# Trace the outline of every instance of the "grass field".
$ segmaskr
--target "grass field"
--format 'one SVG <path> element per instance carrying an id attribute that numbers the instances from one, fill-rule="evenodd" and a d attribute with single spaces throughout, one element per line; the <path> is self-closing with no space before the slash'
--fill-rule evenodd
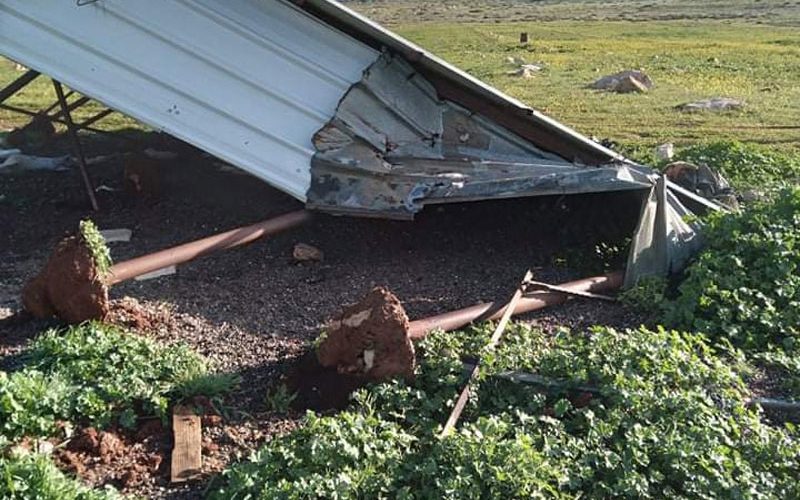
<path id="1" fill-rule="evenodd" d="M 600 20 L 651 21 L 664 20 L 742 20 L 773 25 L 800 26 L 800 1 L 796 0 L 458 0 L 442 1 L 420 0 L 344 0 L 347 5 L 382 23 L 392 26 L 413 22 L 502 22 L 527 21 Z"/>
<path id="2" fill-rule="evenodd" d="M 560 21 L 546 23 L 452 24 L 401 25 L 398 29 L 400 33 L 478 77 L 584 133 L 623 142 L 653 144 L 669 140 L 681 143 L 708 139 L 733 138 L 792 147 L 800 146 L 800 35 L 798 29 L 748 24 L 726 24 L 715 22 L 596 22 Z M 655 81 L 656 88 L 650 93 L 621 95 L 590 90 L 585 86 L 602 75 L 630 68 L 645 70 Z M 731 97 L 744 100 L 747 105 L 742 112 L 688 114 L 675 111 L 674 106 L 693 100 L 712 97 Z M 542 63 L 545 69 L 532 78 L 508 77 L 510 55 L 534 63 Z M 519 46 L 519 32 L 528 32 L 532 40 L 527 47 Z"/>
<path id="3" fill-rule="evenodd" d="M 649 146 L 666 141 L 684 144 L 698 141 L 729 138 L 774 145 L 781 149 L 800 149 L 800 30 L 793 26 L 800 17 L 800 2 L 747 1 L 715 2 L 689 2 L 682 0 L 611 2 L 582 1 L 500 2 L 491 1 L 452 4 L 431 2 L 349 2 L 350 6 L 391 24 L 401 34 L 496 87 L 588 135 L 610 139 L 625 145 Z M 590 90 L 585 86 L 602 75 L 629 68 L 644 69 L 655 81 L 656 88 L 648 94 L 620 95 Z M 691 114 L 675 111 L 674 106 L 690 101 L 713 97 L 731 97 L 746 101 L 746 107 L 740 112 Z M 8 103 L 34 109 L 49 105 L 54 100 L 51 83 L 42 77 Z M 506 60 L 510 56 L 545 65 L 543 71 L 528 79 L 507 75 L 513 68 Z M 116 113 L 99 123 L 102 129 L 133 127 L 134 122 Z M 3 59 L 0 63 L 0 86 L 19 75 L 12 63 Z M 0 110 L 0 128 L 12 128 L 28 118 Z M 525 47 L 519 44 L 519 32 L 528 32 L 532 41 Z M 76 113 L 79 120 L 97 109 L 92 105 Z M 627 18 L 633 21 L 579 20 L 588 18 Z M 492 14 L 491 22 L 481 22 L 481 12 Z M 537 21 L 509 22 L 529 18 Z"/>

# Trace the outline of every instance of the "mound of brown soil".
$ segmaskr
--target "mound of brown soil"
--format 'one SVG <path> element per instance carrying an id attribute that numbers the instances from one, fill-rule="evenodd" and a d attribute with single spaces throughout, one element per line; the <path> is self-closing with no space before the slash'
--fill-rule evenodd
<path id="1" fill-rule="evenodd" d="M 397 297 L 384 287 L 376 287 L 358 304 L 344 308 L 342 314 L 328 324 L 324 339 L 318 347 L 317 353 L 320 364 L 324 367 L 336 367 L 338 372 L 364 376 L 370 380 L 382 380 L 396 376 L 413 377 L 415 362 L 414 346 L 408 336 L 409 321 L 404 309 Z"/>
<path id="2" fill-rule="evenodd" d="M 26 284 L 23 290 L 22 299 L 25 309 L 36 317 L 45 318 L 56 316 L 69 323 L 78 323 L 93 319 L 103 319 L 109 311 L 107 288 L 99 274 L 90 251 L 80 237 L 73 236 L 64 239 L 57 245 L 41 272 Z"/>

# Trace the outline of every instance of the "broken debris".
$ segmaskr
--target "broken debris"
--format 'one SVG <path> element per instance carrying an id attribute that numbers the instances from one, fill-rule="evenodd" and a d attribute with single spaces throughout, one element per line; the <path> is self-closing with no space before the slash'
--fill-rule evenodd
<path id="1" fill-rule="evenodd" d="M 70 169 L 72 161 L 69 155 L 54 157 L 42 157 L 15 153 L 3 155 L 4 157 L 0 163 L 0 174 L 12 174 L 27 171 L 66 171 Z M 9 151 L 20 151 L 18 150 L 6 150 Z"/>
<path id="2" fill-rule="evenodd" d="M 104 239 L 106 243 L 123 242 L 129 242 L 132 236 L 132 230 L 124 228 L 114 229 L 101 230 L 100 233 Z"/>
<path id="3" fill-rule="evenodd" d="M 687 162 L 679 161 L 670 164 L 665 167 L 664 173 L 670 181 L 694 193 L 734 209 L 739 207 L 734 193 L 728 181 L 720 174 L 704 164 L 696 165 Z"/>
<path id="4" fill-rule="evenodd" d="M 79 323 L 92 319 L 103 319 L 108 312 L 108 289 L 100 275 L 91 252 L 79 236 L 71 236 L 61 241 L 56 247 L 41 272 L 23 288 L 22 299 L 25 309 L 37 317 L 45 318 L 57 316 L 70 323 Z"/>

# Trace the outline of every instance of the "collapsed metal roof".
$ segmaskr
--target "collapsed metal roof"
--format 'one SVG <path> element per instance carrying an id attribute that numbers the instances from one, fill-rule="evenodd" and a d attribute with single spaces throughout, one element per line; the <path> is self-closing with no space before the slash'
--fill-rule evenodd
<path id="1" fill-rule="evenodd" d="M 657 244 L 692 240 L 692 229 L 674 222 L 683 209 L 675 197 L 654 196 L 658 176 L 482 82 L 332 0 L 297 0 L 296 5 L 282 0 L 136 0 L 99 0 L 81 5 L 73 1 L 7 0 L 0 4 L 0 52 L 154 128 L 169 133 L 241 168 L 314 208 L 334 213 L 409 219 L 426 204 L 483 199 L 638 189 L 649 190 L 657 208 L 637 233 L 633 254 L 642 255 Z M 660 252 L 659 267 L 674 267 L 676 253 Z"/>

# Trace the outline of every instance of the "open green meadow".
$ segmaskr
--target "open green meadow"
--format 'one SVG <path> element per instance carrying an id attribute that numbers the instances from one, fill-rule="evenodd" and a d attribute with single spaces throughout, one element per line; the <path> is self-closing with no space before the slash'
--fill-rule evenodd
<path id="1" fill-rule="evenodd" d="M 675 21 L 663 22 L 600 22 L 561 21 L 548 23 L 454 24 L 401 25 L 398 29 L 401 34 L 494 86 L 586 134 L 625 143 L 655 144 L 666 141 L 682 143 L 715 139 L 737 139 L 794 148 L 800 147 L 800 30 L 755 24 Z M 602 76 L 626 69 L 642 69 L 655 81 L 655 88 L 647 94 L 618 94 L 588 89 L 587 85 Z M 673 108 L 684 103 L 713 97 L 729 97 L 746 101 L 743 111 L 718 113 L 683 113 Z M 543 65 L 544 69 L 531 78 L 510 76 L 509 56 Z M 527 32 L 531 40 L 527 47 L 519 44 L 519 32 Z"/>

